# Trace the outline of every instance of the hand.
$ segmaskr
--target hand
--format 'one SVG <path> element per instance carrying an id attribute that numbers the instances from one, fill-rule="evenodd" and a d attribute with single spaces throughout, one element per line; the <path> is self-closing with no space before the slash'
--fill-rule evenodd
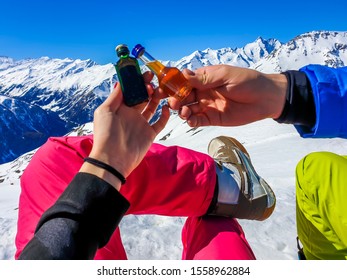
<path id="1" fill-rule="evenodd" d="M 187 120 L 188 125 L 192 127 L 216 125 L 214 126 L 234 126 L 241 125 L 267 118 L 275 118 L 279 117 L 283 109 L 287 87 L 287 81 L 285 76 L 281 74 L 264 74 L 254 70 L 224 65 L 218 65 L 199 68 L 194 72 L 186 69 L 182 72 L 194 88 L 191 94 L 181 103 L 172 97 L 169 98 L 170 107 L 175 110 L 180 110 L 179 114 L 182 119 Z"/>
<path id="2" fill-rule="evenodd" d="M 156 98 L 151 99 L 145 108 L 142 110 L 143 105 L 136 108 L 132 107 L 128 107 L 124 104 L 120 85 L 118 84 L 110 95 L 96 110 L 94 114 L 94 143 L 90 156 L 106 163 L 118 170 L 126 178 L 141 161 L 157 135 L 165 126 L 170 116 L 168 107 L 163 107 L 161 117 L 156 123 L 151 126 L 148 122 L 152 116 L 158 103 Z M 104 179 L 113 185 L 116 179 L 112 174 L 106 174 L 103 170 L 91 171 L 92 166 L 85 162 L 80 171 L 92 173 Z M 120 189 L 118 181 L 115 188 Z"/>

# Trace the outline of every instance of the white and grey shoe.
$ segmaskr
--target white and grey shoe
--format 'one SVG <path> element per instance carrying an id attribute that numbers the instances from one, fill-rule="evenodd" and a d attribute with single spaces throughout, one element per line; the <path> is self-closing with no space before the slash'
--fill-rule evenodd
<path id="1" fill-rule="evenodd" d="M 270 186 L 257 174 L 252 164 L 248 153 L 244 146 L 235 139 L 227 136 L 220 136 L 211 140 L 208 147 L 208 153 L 215 161 L 217 166 L 216 169 L 218 180 L 218 192 L 216 202 L 214 206 L 208 214 L 227 216 L 242 219 L 259 220 L 259 221 L 267 219 L 272 213 L 275 207 L 276 202 L 276 198 L 274 193 Z"/>

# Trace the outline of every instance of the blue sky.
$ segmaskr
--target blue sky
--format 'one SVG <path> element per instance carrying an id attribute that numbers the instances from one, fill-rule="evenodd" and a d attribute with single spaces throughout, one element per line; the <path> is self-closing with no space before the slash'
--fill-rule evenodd
<path id="1" fill-rule="evenodd" d="M 0 56 L 7 56 L 18 59 L 46 56 L 53 58 L 91 59 L 101 64 L 117 61 L 113 48 L 120 43 L 128 44 L 130 48 L 141 42 L 154 57 L 161 60 L 177 60 L 197 50 L 203 50 L 209 47 L 215 49 L 226 47 L 241 47 L 260 36 L 266 39 L 273 38 L 286 42 L 300 34 L 315 30 L 347 31 L 347 0 L 332 0 L 328 1 L 316 0 L 310 1 L 300 0 L 277 1 L 267 0 L 263 1 L 245 0 L 241 1 L 223 0 L 184 0 L 161 1 L 157 0 L 128 1 L 110 0 L 85 1 L 63 0 L 0 0 Z"/>

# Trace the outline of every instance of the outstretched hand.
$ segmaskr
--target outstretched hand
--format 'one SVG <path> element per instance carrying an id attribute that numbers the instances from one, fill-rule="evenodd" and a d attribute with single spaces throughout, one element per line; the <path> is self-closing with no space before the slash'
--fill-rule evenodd
<path id="1" fill-rule="evenodd" d="M 286 76 L 279 74 L 264 74 L 255 70 L 225 65 L 217 65 L 199 68 L 195 72 L 185 69 L 183 73 L 193 87 L 192 93 L 181 103 L 172 97 L 169 98 L 170 107 L 175 110 L 179 110 L 179 114 L 182 119 L 186 120 L 191 127 L 206 126 L 234 126 L 241 125 L 267 118 L 276 118 L 280 116 L 284 105 L 287 83 Z"/>
<path id="2" fill-rule="evenodd" d="M 142 160 L 157 135 L 165 126 L 170 116 L 168 107 L 163 106 L 161 117 L 155 124 L 151 125 L 148 122 L 151 118 L 157 107 L 159 99 L 153 97 L 147 104 L 140 105 L 135 108 L 126 106 L 123 102 L 120 84 L 117 84 L 113 91 L 109 96 L 96 110 L 94 114 L 94 144 L 90 156 L 106 163 L 113 167 L 126 177 L 131 173 Z"/>

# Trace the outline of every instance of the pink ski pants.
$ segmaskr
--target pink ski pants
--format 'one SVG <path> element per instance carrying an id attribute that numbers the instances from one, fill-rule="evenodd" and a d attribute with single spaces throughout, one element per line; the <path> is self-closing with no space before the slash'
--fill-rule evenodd
<path id="1" fill-rule="evenodd" d="M 157 144 L 153 144 L 143 160 L 127 179 L 126 184 L 122 187 L 121 192 L 131 204 L 127 214 L 156 214 L 160 215 L 188 217 L 182 231 L 183 252 L 182 259 L 256 259 L 239 224 L 235 219 L 224 217 L 203 216 L 207 211 L 212 199 L 216 182 L 215 164 L 212 158 L 205 154 L 176 146 L 168 147 Z M 51 138 L 36 152 L 21 178 L 21 191 L 19 207 L 18 225 L 16 239 L 16 252 L 15 259 L 19 256 L 24 247 L 33 236 L 37 223 L 43 212 L 53 204 L 79 170 L 85 157 L 89 156 L 93 143 L 92 136 L 61 137 Z M 95 259 L 128 259 L 122 243 L 119 228 L 117 228 L 107 245 L 97 251 Z"/>

